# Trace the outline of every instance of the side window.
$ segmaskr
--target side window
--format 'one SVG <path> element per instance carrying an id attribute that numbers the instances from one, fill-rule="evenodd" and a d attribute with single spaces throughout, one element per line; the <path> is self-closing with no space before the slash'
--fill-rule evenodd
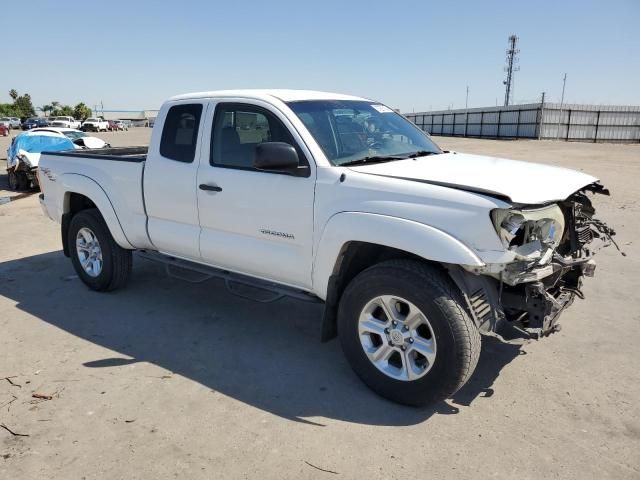
<path id="1" fill-rule="evenodd" d="M 195 156 L 200 120 L 202 112 L 202 104 L 182 104 L 170 107 L 166 117 L 161 138 L 160 149 L 160 154 L 164 157 L 174 160 L 187 163 L 193 162 Z"/>
<path id="2" fill-rule="evenodd" d="M 256 148 L 258 144 L 265 142 L 285 142 L 295 146 L 302 164 L 306 163 L 303 155 L 287 128 L 273 114 L 261 108 L 249 105 L 233 104 L 219 104 L 216 109 L 212 138 L 211 164 L 215 166 L 222 166 L 247 169 L 253 169 Z"/>

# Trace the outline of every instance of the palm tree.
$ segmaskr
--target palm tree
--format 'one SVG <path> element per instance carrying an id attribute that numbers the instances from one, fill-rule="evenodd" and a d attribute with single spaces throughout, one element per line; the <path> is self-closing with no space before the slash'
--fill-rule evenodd
<path id="1" fill-rule="evenodd" d="M 52 113 L 58 110 L 61 104 L 57 101 L 52 101 L 51 104 L 51 109 Z"/>
<path id="2" fill-rule="evenodd" d="M 47 116 L 47 112 L 51 112 L 53 108 L 52 105 L 45 105 L 39 108 L 39 110 L 40 110 L 44 113 L 45 117 Z"/>

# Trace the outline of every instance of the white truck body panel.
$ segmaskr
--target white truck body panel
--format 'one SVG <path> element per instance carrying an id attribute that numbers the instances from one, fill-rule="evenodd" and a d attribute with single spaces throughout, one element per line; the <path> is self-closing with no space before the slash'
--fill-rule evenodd
<path id="1" fill-rule="evenodd" d="M 320 92 L 248 90 L 197 93 L 173 97 L 162 106 L 156 121 L 146 161 L 134 162 L 45 155 L 41 162 L 44 205 L 50 216 L 59 221 L 68 208 L 68 195 L 73 192 L 84 194 L 99 207 L 117 243 L 125 248 L 148 249 L 311 291 L 323 300 L 327 294 L 327 284 L 342 248 L 351 241 L 369 242 L 396 248 L 436 262 L 472 266 L 513 261 L 514 253 L 504 247 L 488 215 L 495 208 L 510 208 L 512 203 L 539 204 L 561 200 L 597 179 L 583 173 L 522 162 L 460 154 L 445 154 L 356 167 L 334 167 L 309 131 L 285 101 L 318 99 L 363 100 L 357 97 Z M 309 176 L 303 177 L 214 166 L 210 165 L 211 135 L 215 108 L 219 102 L 234 102 L 260 106 L 275 115 L 287 128 L 309 161 Z M 194 162 L 182 163 L 159 155 L 163 124 L 171 105 L 200 103 L 203 107 Z M 202 191 L 197 186 L 210 183 L 221 186 L 221 192 Z"/>

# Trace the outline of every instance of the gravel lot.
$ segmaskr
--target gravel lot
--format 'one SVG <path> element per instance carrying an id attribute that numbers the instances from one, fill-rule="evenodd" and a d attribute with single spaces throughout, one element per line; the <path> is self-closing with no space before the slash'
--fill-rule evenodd
<path id="1" fill-rule="evenodd" d="M 22 437 L 0 428 L 0 479 L 37 478 L 204 478 L 508 478 L 529 479 L 640 478 L 640 299 L 640 221 L 640 145 L 618 145 L 435 138 L 441 146 L 460 151 L 539 161 L 585 170 L 600 177 L 614 196 L 596 199 L 600 216 L 619 230 L 618 240 L 627 257 L 610 248 L 599 253 L 596 277 L 585 284 L 586 301 L 578 301 L 563 315 L 563 331 L 545 340 L 521 348 L 484 341 L 480 363 L 470 382 L 450 400 L 429 409 L 408 409 L 380 399 L 361 384 L 344 360 L 337 342 L 322 344 L 318 342 L 321 307 L 287 299 L 263 306 L 228 294 L 219 280 L 194 285 L 166 277 L 159 266 L 140 260 L 134 263 L 134 277 L 126 290 L 110 294 L 91 293 L 80 281 L 61 251 L 58 226 L 42 215 L 35 195 L 27 195 L 0 206 L 0 380 L 0 404 L 0 423 Z M 115 145 L 148 144 L 150 128 L 101 135 Z M 4 162 L 0 161 L 0 197 L 8 196 Z M 8 140 L 0 137 L 0 159 L 5 157 Z M 33 393 L 52 395 L 50 400 L 33 398 Z"/>

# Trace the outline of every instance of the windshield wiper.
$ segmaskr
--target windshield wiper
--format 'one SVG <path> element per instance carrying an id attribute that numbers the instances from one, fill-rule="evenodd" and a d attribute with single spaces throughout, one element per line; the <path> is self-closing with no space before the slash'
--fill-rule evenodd
<path id="1" fill-rule="evenodd" d="M 363 158 L 342 163 L 338 166 L 351 166 L 365 164 L 380 163 L 398 160 L 402 160 L 424 156 L 433 155 L 439 154 L 440 152 L 422 150 L 404 154 L 391 155 L 369 156 Z"/>
<path id="2" fill-rule="evenodd" d="M 422 150 L 423 151 L 412 152 L 412 153 L 405 156 L 404 158 L 415 158 L 423 156 L 434 155 L 441 153 L 439 152 L 438 152 Z"/>
<path id="3" fill-rule="evenodd" d="M 388 156 L 368 156 L 360 159 L 349 161 L 344 163 L 340 163 L 339 166 L 351 166 L 365 164 L 381 163 L 390 161 L 406 159 L 408 157 L 404 155 L 392 155 Z"/>

